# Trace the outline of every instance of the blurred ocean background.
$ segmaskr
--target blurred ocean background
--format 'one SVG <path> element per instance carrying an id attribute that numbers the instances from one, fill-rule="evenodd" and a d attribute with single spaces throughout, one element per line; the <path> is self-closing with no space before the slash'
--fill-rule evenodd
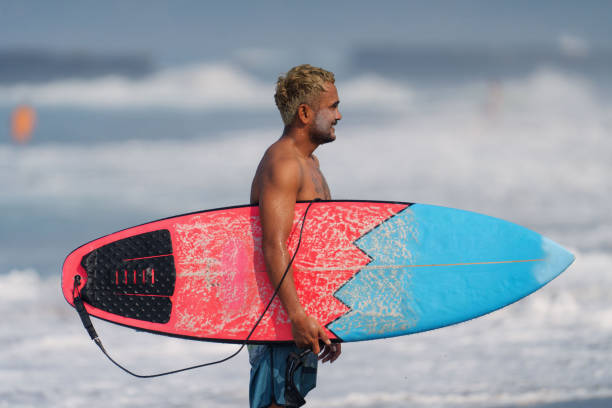
<path id="1" fill-rule="evenodd" d="M 112 366 L 89 340 L 77 316 L 60 294 L 59 277 L 64 256 L 81 244 L 120 229 L 172 215 L 247 202 L 252 176 L 263 151 L 281 135 L 282 125 L 273 100 L 275 78 L 296 64 L 309 63 L 335 71 L 343 118 L 337 128 L 337 141 L 316 151 L 335 198 L 394 200 L 436 204 L 480 212 L 524 225 L 562 244 L 576 254 L 576 263 L 548 286 L 514 305 L 474 321 L 426 333 L 380 341 L 346 344 L 338 362 L 320 367 L 318 386 L 307 398 L 308 406 L 355 407 L 599 407 L 612 406 L 612 42 L 609 34 L 612 6 L 603 2 L 492 2 L 362 3 L 294 5 L 277 2 L 210 7 L 196 2 L 127 2 L 8 2 L 0 3 L 0 357 L 0 407 L 246 407 L 249 370 L 246 352 L 224 365 L 153 380 L 135 380 Z M 236 346 L 173 339 L 137 332 L 96 320 L 94 324 L 110 353 L 138 373 L 158 372 L 216 359 L 233 352 Z M 11 134 L 11 119 L 22 104 L 35 111 L 34 129 L 28 137 Z"/>

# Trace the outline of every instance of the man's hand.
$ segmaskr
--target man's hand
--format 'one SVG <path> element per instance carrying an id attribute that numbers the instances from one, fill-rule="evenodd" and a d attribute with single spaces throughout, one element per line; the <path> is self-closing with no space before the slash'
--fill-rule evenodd
<path id="1" fill-rule="evenodd" d="M 325 345 L 325 349 L 332 344 L 323 328 L 315 318 L 306 314 L 304 311 L 291 318 L 292 335 L 296 344 L 299 348 L 308 348 L 318 355 L 321 351 L 319 340 L 321 340 Z"/>
<path id="2" fill-rule="evenodd" d="M 341 352 L 341 343 L 332 343 L 328 345 L 325 345 L 321 354 L 317 357 L 323 363 L 328 362 L 332 363 L 340 356 Z"/>

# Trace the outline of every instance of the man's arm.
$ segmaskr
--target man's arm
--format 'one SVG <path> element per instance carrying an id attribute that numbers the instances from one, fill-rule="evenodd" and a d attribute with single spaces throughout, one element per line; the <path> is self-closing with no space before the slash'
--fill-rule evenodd
<path id="1" fill-rule="evenodd" d="M 277 287 L 287 267 L 291 258 L 286 245 L 293 223 L 295 204 L 299 189 L 299 181 L 302 177 L 299 163 L 292 160 L 279 160 L 264 170 L 259 198 L 260 219 L 262 224 L 263 236 L 262 247 L 268 275 L 273 287 Z M 295 287 L 292 268 L 290 268 L 278 292 L 281 302 L 289 317 L 292 328 L 292 334 L 298 347 L 309 348 L 318 355 L 320 351 L 319 339 L 329 345 L 330 341 L 318 321 L 311 316 L 307 315 L 300 303 Z"/>

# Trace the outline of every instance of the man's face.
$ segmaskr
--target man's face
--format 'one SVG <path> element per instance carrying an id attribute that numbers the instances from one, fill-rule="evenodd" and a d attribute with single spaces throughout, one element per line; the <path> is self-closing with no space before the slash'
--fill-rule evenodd
<path id="1" fill-rule="evenodd" d="M 319 107 L 315 114 L 314 121 L 311 128 L 311 138 L 315 143 L 320 144 L 328 143 L 334 141 L 336 138 L 334 126 L 342 117 L 338 109 L 339 101 L 337 90 L 334 84 L 328 82 L 325 86 L 325 90 L 319 95 Z"/>

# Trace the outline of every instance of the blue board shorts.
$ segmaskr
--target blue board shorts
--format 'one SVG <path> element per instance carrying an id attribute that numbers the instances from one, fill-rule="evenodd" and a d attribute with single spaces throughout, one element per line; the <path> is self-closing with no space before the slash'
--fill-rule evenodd
<path id="1" fill-rule="evenodd" d="M 257 408 L 267 407 L 274 402 L 278 405 L 285 406 L 285 377 L 289 354 L 293 352 L 298 354 L 302 351 L 293 343 L 292 345 L 248 345 L 249 361 L 251 365 L 249 394 L 250 408 Z M 294 376 L 294 383 L 300 394 L 304 396 L 316 386 L 316 379 L 318 359 L 314 353 L 308 353 L 303 359 L 303 365 L 296 370 Z"/>

